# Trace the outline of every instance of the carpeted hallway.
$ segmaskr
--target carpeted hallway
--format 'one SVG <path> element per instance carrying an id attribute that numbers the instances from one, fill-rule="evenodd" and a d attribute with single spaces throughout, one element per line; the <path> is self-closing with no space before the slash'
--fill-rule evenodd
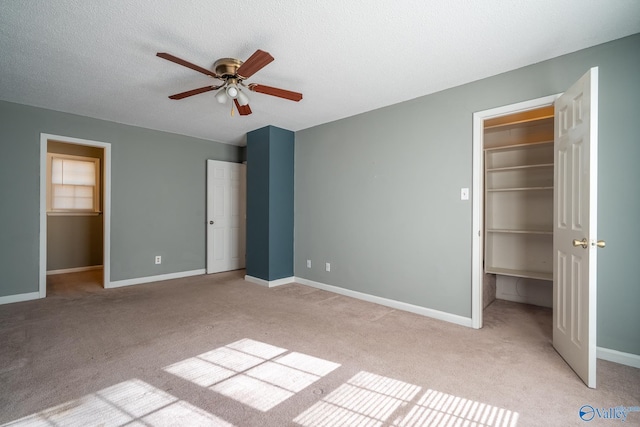
<path id="1" fill-rule="evenodd" d="M 109 425 L 334 426 L 414 426 L 503 425 L 508 426 L 585 425 L 578 412 L 584 404 L 597 408 L 640 406 L 640 370 L 598 360 L 598 389 L 588 389 L 551 347 L 551 311 L 498 300 L 485 310 L 485 328 L 474 330 L 296 284 L 269 289 L 243 281 L 244 271 L 237 271 L 106 290 L 93 286 L 53 288 L 46 299 L 0 306 L 0 424 L 23 426 Z M 640 412 L 629 412 L 624 425 L 640 425 Z M 594 418 L 588 425 L 616 425 L 620 420 Z"/>

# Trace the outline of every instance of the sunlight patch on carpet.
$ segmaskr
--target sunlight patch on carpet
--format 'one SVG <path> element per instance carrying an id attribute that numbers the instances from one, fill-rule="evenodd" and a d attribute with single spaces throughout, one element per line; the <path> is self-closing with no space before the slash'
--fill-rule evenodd
<path id="1" fill-rule="evenodd" d="M 397 427 L 430 426 L 451 426 L 506 427 L 516 427 L 519 413 L 501 408 L 429 389 L 411 409 L 407 415 L 396 420 L 392 425 Z"/>
<path id="2" fill-rule="evenodd" d="M 285 349 L 250 339 L 244 339 L 165 367 L 165 371 L 242 403 L 255 409 L 266 412 L 312 384 L 340 366 L 339 364 Z"/>
<path id="3" fill-rule="evenodd" d="M 421 387 L 390 378 L 362 371 L 357 374 L 328 395 L 322 400 L 294 419 L 294 422 L 306 427 L 317 426 L 342 425 L 373 426 L 381 426 L 400 408 L 407 405 L 420 391 Z"/>
<path id="4" fill-rule="evenodd" d="M 297 417 L 293 421 L 304 427 L 339 426 L 343 425 L 369 427 L 388 425 L 396 427 L 415 427 L 422 426 L 445 427 L 463 426 L 486 427 L 516 427 L 519 413 L 428 389 L 423 395 L 418 397 L 421 387 L 390 378 L 366 372 L 360 372 Z"/>
<path id="5" fill-rule="evenodd" d="M 233 425 L 205 411 L 177 398 L 138 379 L 133 379 L 115 385 L 77 399 L 42 411 L 4 425 L 14 427 L 65 426 L 85 426 L 90 425 L 113 426 L 133 425 L 156 426 L 181 425 L 233 427 Z"/>
<path id="6" fill-rule="evenodd" d="M 302 427 L 354 426 L 366 427 L 373 426 L 408 427 L 428 426 L 443 427 L 516 427 L 520 416 L 517 412 L 430 389 L 425 391 L 420 386 L 365 371 L 360 371 L 301 413 L 291 421 Z M 249 339 L 244 339 L 167 366 L 162 370 L 202 388 L 205 393 L 212 391 L 256 410 L 267 412 L 339 368 L 341 364 Z M 175 425 L 235 427 L 229 422 L 192 404 L 136 378 L 134 378 L 4 425 L 16 427 L 39 426 L 81 426 L 90 425 L 113 426 L 156 426 Z"/>

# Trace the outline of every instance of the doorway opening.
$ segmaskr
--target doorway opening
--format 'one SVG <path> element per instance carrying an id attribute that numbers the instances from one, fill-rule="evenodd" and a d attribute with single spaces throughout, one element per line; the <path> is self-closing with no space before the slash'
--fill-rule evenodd
<path id="1" fill-rule="evenodd" d="M 40 251 L 39 292 L 41 298 L 46 297 L 48 283 L 51 290 L 66 292 L 73 288 L 83 292 L 108 287 L 110 274 L 110 199 L 111 155 L 110 144 L 101 142 L 41 133 L 40 180 Z"/>
<path id="2" fill-rule="evenodd" d="M 551 306 L 553 219 L 553 106 L 558 95 L 545 97 L 475 113 L 473 120 L 473 195 L 472 300 L 472 327 L 481 328 L 483 324 L 483 310 L 498 295 L 505 299 Z"/>

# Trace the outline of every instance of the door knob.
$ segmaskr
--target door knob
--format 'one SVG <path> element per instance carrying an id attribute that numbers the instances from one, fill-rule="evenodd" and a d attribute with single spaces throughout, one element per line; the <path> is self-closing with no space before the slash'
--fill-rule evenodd
<path id="1" fill-rule="evenodd" d="M 208 224 L 213 225 L 214 223 L 214 221 L 212 220 L 208 222 L 210 223 Z"/>
<path id="2" fill-rule="evenodd" d="M 598 240 L 596 244 L 598 248 L 604 248 L 606 246 L 606 242 L 603 240 Z"/>
<path id="3" fill-rule="evenodd" d="M 581 246 L 584 248 L 587 248 L 588 246 L 588 242 L 586 238 L 584 238 L 581 240 L 574 239 L 573 241 L 573 245 L 574 247 Z"/>

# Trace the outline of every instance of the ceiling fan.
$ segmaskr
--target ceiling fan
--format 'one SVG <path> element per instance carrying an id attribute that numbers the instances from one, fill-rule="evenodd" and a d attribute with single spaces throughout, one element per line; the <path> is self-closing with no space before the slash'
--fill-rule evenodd
<path id="1" fill-rule="evenodd" d="M 252 113 L 249 104 L 249 98 L 241 89 L 246 88 L 254 92 L 270 95 L 294 101 L 300 101 L 303 96 L 299 93 L 278 88 L 254 83 L 248 84 L 244 81 L 275 59 L 268 53 L 259 49 L 244 62 L 234 58 L 221 58 L 214 62 L 213 70 L 209 70 L 167 53 L 158 52 L 157 56 L 199 72 L 222 81 L 220 85 L 207 86 L 168 96 L 171 99 L 178 100 L 199 94 L 220 89 L 215 96 L 216 100 L 223 105 L 228 99 L 232 99 L 240 115 L 248 115 Z"/>

